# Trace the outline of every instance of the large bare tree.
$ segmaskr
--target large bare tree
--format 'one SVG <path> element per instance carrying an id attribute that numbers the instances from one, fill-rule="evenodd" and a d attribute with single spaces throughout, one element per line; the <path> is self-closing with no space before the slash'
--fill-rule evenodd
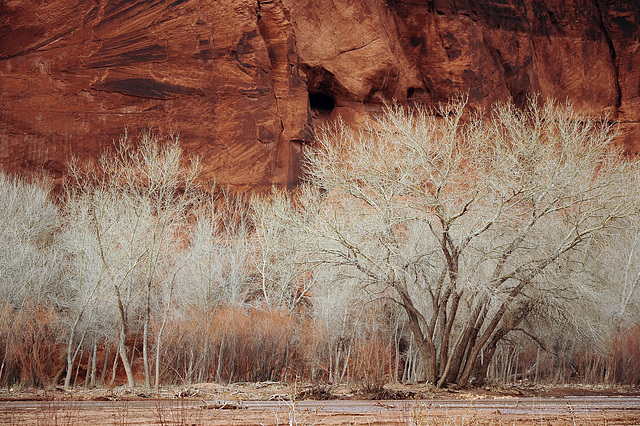
<path id="1" fill-rule="evenodd" d="M 524 330 L 519 326 L 533 313 L 539 316 L 545 303 L 596 294 L 587 282 L 580 281 L 578 271 L 586 264 L 576 255 L 584 245 L 603 238 L 623 220 L 638 215 L 640 165 L 613 143 L 614 127 L 576 113 L 570 105 L 530 102 L 524 111 L 509 104 L 497 105 L 487 117 L 465 112 L 465 103 L 459 100 L 433 111 L 420 108 L 389 107 L 384 115 L 359 132 L 340 123 L 326 130 L 307 153 L 307 185 L 300 189 L 287 221 L 305 238 L 304 250 L 309 263 L 339 271 L 325 274 L 335 278 L 335 284 L 355 278 L 373 295 L 393 298 L 403 309 L 420 352 L 425 380 L 440 385 L 482 383 L 498 343 L 510 333 Z"/>

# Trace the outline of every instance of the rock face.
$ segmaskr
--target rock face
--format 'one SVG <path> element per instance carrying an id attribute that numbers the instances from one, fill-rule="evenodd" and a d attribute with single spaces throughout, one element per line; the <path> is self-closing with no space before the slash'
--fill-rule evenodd
<path id="1" fill-rule="evenodd" d="M 579 109 L 592 114 L 609 113 L 625 131 L 624 142 L 630 150 L 640 151 L 640 6 L 637 1 L 589 0 L 455 0 L 215 0 L 11 0 L 0 3 L 0 163 L 7 170 L 23 173 L 43 169 L 60 178 L 71 155 L 94 158 L 128 128 L 131 135 L 147 128 L 162 135 L 178 134 L 186 151 L 201 156 L 205 169 L 204 177 L 237 188 L 295 185 L 301 172 L 300 155 L 303 144 L 311 139 L 313 126 L 338 116 L 355 124 L 390 100 L 436 104 L 460 93 L 468 93 L 471 106 L 484 109 L 494 102 L 510 98 L 522 103 L 528 94 L 572 100 Z"/>

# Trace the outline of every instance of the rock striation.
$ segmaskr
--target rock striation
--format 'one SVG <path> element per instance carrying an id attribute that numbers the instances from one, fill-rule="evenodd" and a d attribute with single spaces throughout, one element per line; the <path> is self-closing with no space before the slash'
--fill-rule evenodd
<path id="1" fill-rule="evenodd" d="M 571 100 L 582 111 L 598 115 L 605 113 L 621 124 L 627 149 L 640 152 L 640 5 L 638 1 L 588 0 L 214 0 L 10 0 L 0 3 L 0 162 L 5 169 L 23 174 L 43 169 L 59 178 L 64 175 L 69 157 L 94 158 L 128 128 L 132 134 L 147 128 L 162 135 L 179 134 L 185 150 L 200 156 L 205 167 L 204 178 L 240 189 L 296 184 L 301 173 L 301 147 L 312 138 L 313 127 L 341 115 L 346 122 L 357 123 L 389 101 L 437 104 L 459 93 L 468 93 L 472 108 L 487 108 L 494 102 L 511 98 L 519 104 L 530 94 Z"/>

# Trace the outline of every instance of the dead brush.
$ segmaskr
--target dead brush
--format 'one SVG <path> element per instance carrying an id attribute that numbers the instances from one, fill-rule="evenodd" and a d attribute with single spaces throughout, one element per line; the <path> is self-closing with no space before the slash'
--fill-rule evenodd
<path id="1" fill-rule="evenodd" d="M 640 385 L 640 322 L 619 334 L 612 340 L 611 346 L 611 353 L 607 361 L 606 382 L 611 383 L 636 386 Z"/>
<path id="2" fill-rule="evenodd" d="M 321 401 L 322 400 L 329 400 L 336 399 L 334 392 L 334 386 L 330 384 L 326 383 L 321 383 L 317 382 L 305 387 L 297 392 L 295 396 L 298 399 L 309 399 Z"/>
<path id="3" fill-rule="evenodd" d="M 380 333 L 373 333 L 370 335 L 358 338 L 354 344 L 354 354 L 351 360 L 350 367 L 352 378 L 360 382 L 357 391 L 368 398 L 375 399 L 391 399 L 391 396 L 383 386 L 387 383 L 393 380 L 392 373 L 392 367 L 394 364 L 393 350 Z"/>
<path id="4" fill-rule="evenodd" d="M 163 355 L 163 381 L 171 383 L 190 383 L 204 381 L 229 382 L 245 382 L 278 381 L 286 378 L 290 359 L 296 352 L 296 332 L 294 319 L 288 312 L 263 310 L 256 308 L 245 308 L 233 306 L 222 306 L 211 312 L 204 312 L 200 309 L 193 309 L 190 314 L 183 319 L 173 321 L 167 325 L 165 351 Z M 206 322 L 200 318 L 207 318 Z"/>
<path id="5" fill-rule="evenodd" d="M 55 375 L 52 359 L 58 359 L 55 355 L 60 349 L 59 339 L 60 335 L 56 325 L 58 319 L 52 308 L 38 305 L 27 305 L 18 311 L 8 304 L 4 304 L 0 317 L 0 348 L 2 348 L 3 368 L 0 372 L 0 385 L 11 385 L 18 382 L 24 386 L 40 387 L 47 383 L 50 377 Z"/>
<path id="6" fill-rule="evenodd" d="M 37 425 L 48 426 L 70 426 L 78 424 L 80 419 L 80 410 L 78 402 L 69 400 L 62 401 L 51 398 L 40 403 L 39 410 L 37 413 L 36 422 Z"/>

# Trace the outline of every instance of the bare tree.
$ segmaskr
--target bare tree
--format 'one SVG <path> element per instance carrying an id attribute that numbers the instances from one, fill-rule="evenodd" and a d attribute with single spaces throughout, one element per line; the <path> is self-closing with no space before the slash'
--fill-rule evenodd
<path id="1" fill-rule="evenodd" d="M 285 308 L 293 312 L 302 302 L 308 301 L 312 287 L 316 281 L 316 277 L 311 273 L 311 267 L 303 256 L 304 251 L 300 245 L 305 237 L 300 228 L 293 226 L 298 216 L 289 199 L 284 193 L 274 190 L 270 197 L 254 196 L 251 202 L 253 223 L 256 229 L 257 252 L 256 267 L 260 280 L 260 290 L 267 306 L 277 309 Z"/>
<path id="2" fill-rule="evenodd" d="M 191 298 L 190 302 L 201 307 L 206 311 L 213 309 L 222 304 L 241 305 L 246 301 L 252 289 L 255 272 L 255 241 L 248 204 L 243 194 L 232 194 L 227 191 L 214 188 L 200 202 L 195 222 L 190 229 L 189 238 L 189 252 L 190 260 L 185 269 L 190 288 L 185 290 L 185 295 L 189 294 Z"/>
<path id="3" fill-rule="evenodd" d="M 197 188 L 196 179 L 199 173 L 199 161 L 192 157 L 187 167 L 182 162 L 182 152 L 177 137 L 164 144 L 155 136 L 149 133 L 143 133 L 141 142 L 137 150 L 130 149 L 126 140 L 120 144 L 119 162 L 112 165 L 120 171 L 120 177 L 127 182 L 127 190 L 137 195 L 145 208 L 149 208 L 153 219 L 153 223 L 147 244 L 148 256 L 145 263 L 145 302 L 143 344 L 143 361 L 146 385 L 150 387 L 150 371 L 148 349 L 153 284 L 164 278 L 168 278 L 169 286 L 173 286 L 173 272 L 163 277 L 159 273 L 159 267 L 172 255 L 171 251 L 185 245 L 180 240 L 184 234 L 186 216 L 193 203 L 197 198 Z M 165 263 L 165 266 L 173 267 Z"/>
<path id="4" fill-rule="evenodd" d="M 64 254 L 57 245 L 57 232 L 61 222 L 58 209 L 50 198 L 51 184 L 45 178 L 32 184 L 23 178 L 8 175 L 0 170 L 0 239 L 2 247 L 0 251 L 0 299 L 19 308 L 28 301 L 37 304 L 58 304 L 63 303 L 66 295 L 64 259 Z"/>
<path id="5" fill-rule="evenodd" d="M 36 179 L 32 181 L 21 177 L 11 176 L 0 170 L 0 299 L 2 303 L 3 321 L 0 339 L 0 382 L 7 384 L 14 380 L 24 380 L 26 385 L 43 385 L 49 377 L 45 376 L 50 365 L 50 350 L 58 344 L 62 337 L 58 338 L 59 314 L 67 309 L 70 294 L 67 256 L 59 243 L 60 211 L 50 198 L 52 186 L 47 179 Z M 31 324 L 41 328 L 39 332 L 20 321 L 35 321 Z M 39 316 L 46 311 L 52 315 Z"/>
<path id="6" fill-rule="evenodd" d="M 222 306 L 243 306 L 249 298 L 255 284 L 255 240 L 247 202 L 244 194 L 232 194 L 225 190 L 220 190 L 214 186 L 207 191 L 203 191 L 194 210 L 193 220 L 185 231 L 187 242 L 181 259 L 182 265 L 173 277 L 170 285 L 164 292 L 164 311 L 157 337 L 157 349 L 160 350 L 160 341 L 163 330 L 175 320 L 183 321 L 185 316 L 192 315 L 197 312 L 202 316 L 201 323 L 207 324 Z M 195 332 L 189 341 L 198 343 L 191 347 L 189 351 L 190 358 L 188 372 L 183 380 L 189 381 L 196 377 L 200 380 L 205 379 L 213 368 L 211 364 L 216 356 L 214 352 L 220 357 L 224 349 L 224 341 L 216 351 L 209 333 L 194 325 Z M 159 380 L 162 366 L 159 353 L 156 357 L 156 384 Z"/>
<path id="7" fill-rule="evenodd" d="M 194 158 L 185 166 L 177 137 L 164 143 L 156 136 L 149 133 L 143 133 L 137 147 L 133 147 L 126 132 L 113 152 L 106 152 L 95 166 L 73 167 L 74 189 L 67 202 L 71 204 L 82 204 L 89 214 L 87 220 L 82 222 L 92 237 L 86 240 L 101 259 L 99 280 L 110 283 L 113 299 L 116 304 L 120 326 L 119 339 L 119 352 L 127 374 L 129 386 L 135 385 L 126 346 L 126 340 L 131 319 L 137 317 L 142 318 L 143 338 L 143 361 L 146 386 L 152 385 L 149 358 L 149 330 L 154 296 L 162 285 L 171 285 L 173 273 L 171 269 L 180 263 L 170 258 L 186 244 L 182 240 L 185 234 L 186 216 L 196 197 L 196 179 L 199 169 L 198 163 Z"/>
<path id="8" fill-rule="evenodd" d="M 532 100 L 523 112 L 510 104 L 496 106 L 490 117 L 465 115 L 463 100 L 433 110 L 393 107 L 362 131 L 353 131 L 341 123 L 324 132 L 307 154 L 308 186 L 301 189 L 291 214 L 305 244 L 299 244 L 309 262 L 340 271 L 333 274 L 339 280 L 356 279 L 372 293 L 389 297 L 402 306 L 420 352 L 425 379 L 440 386 L 483 381 L 497 344 L 550 299 L 560 300 L 597 293 L 586 283 L 571 279 L 571 255 L 597 238 L 606 238 L 609 230 L 638 213 L 639 165 L 612 143 L 615 132 L 612 126 L 578 114 L 568 105 L 560 106 L 548 101 L 543 107 Z"/>
<path id="9" fill-rule="evenodd" d="M 115 318 L 115 313 L 109 309 L 112 305 L 109 301 L 112 295 L 109 288 L 110 272 L 107 264 L 104 260 L 105 255 L 103 251 L 105 247 L 101 240 L 106 236 L 99 233 L 100 224 L 95 222 L 98 216 L 93 209 L 97 200 L 92 198 L 89 192 L 81 193 L 75 186 L 67 187 L 66 203 L 64 205 L 64 227 L 62 233 L 62 243 L 71 257 L 71 276 L 70 285 L 71 291 L 67 300 L 68 305 L 65 316 L 69 329 L 67 338 L 65 387 L 70 387 L 75 359 L 86 341 L 87 334 L 104 333 L 110 326 L 108 318 Z M 101 208 L 112 208 L 106 204 L 102 204 Z M 92 193 L 99 199 L 98 194 Z"/>
<path id="10" fill-rule="evenodd" d="M 640 228 L 636 218 L 629 218 L 628 220 L 620 221 L 617 228 L 610 229 L 606 237 L 591 241 L 583 246 L 580 252 L 573 255 L 571 265 L 574 272 L 580 272 L 579 281 L 591 283 L 588 289 L 594 293 L 589 297 L 574 301 L 567 313 L 575 317 L 575 322 L 580 322 L 583 329 L 588 330 L 589 342 L 598 342 L 600 347 L 608 344 L 612 335 L 622 332 L 635 324 L 640 312 Z"/>

